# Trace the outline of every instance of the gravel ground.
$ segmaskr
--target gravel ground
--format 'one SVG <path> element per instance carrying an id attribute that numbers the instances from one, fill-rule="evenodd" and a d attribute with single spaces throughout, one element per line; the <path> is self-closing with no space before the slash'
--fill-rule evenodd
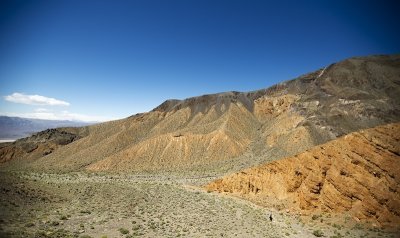
<path id="1" fill-rule="evenodd" d="M 224 195 L 206 192 L 199 185 L 208 181 L 213 178 L 206 177 L 190 178 L 147 175 L 99 175 L 80 173 L 56 174 L 14 173 L 0 172 L 0 207 L 1 211 L 0 228 L 0 237 L 147 237 L 314 237 L 315 230 L 320 230 L 327 237 L 373 237 L 382 236 L 395 237 L 394 234 L 384 232 L 378 229 L 374 230 L 368 230 L 363 228 L 347 230 L 341 227 L 330 226 L 330 230 L 326 230 L 328 226 L 322 226 L 318 223 L 303 222 L 300 216 L 267 209 L 237 198 Z M 274 221 L 268 220 L 271 213 Z"/>

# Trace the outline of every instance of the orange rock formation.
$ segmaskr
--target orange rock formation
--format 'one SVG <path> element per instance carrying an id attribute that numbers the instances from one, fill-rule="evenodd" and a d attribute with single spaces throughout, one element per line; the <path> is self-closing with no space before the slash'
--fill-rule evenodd
<path id="1" fill-rule="evenodd" d="M 360 220 L 372 220 L 384 225 L 390 225 L 399 226 L 400 219 L 400 123 L 396 123 L 356 132 L 313 148 L 295 156 L 242 171 L 215 181 L 206 186 L 206 190 L 231 193 L 265 204 L 272 205 L 271 201 L 285 201 L 285 206 L 290 209 L 312 211 L 342 212 L 347 211 Z"/>

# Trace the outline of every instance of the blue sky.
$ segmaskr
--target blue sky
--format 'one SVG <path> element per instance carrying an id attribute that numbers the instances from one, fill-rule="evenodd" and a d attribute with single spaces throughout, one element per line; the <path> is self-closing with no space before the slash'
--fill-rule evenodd
<path id="1" fill-rule="evenodd" d="M 86 0 L 17 1 L 0 1 L 0 114 L 52 119 L 103 120 L 115 119 L 150 110 L 167 99 L 173 98 L 182 99 L 193 96 L 226 91 L 248 91 L 267 87 L 284 80 L 288 80 L 346 58 L 356 56 L 400 53 L 400 33 L 396 25 L 400 20 L 398 8 L 393 1 L 249 1 L 209 1 L 205 0 L 163 1 L 146 0 L 138 1 Z"/>

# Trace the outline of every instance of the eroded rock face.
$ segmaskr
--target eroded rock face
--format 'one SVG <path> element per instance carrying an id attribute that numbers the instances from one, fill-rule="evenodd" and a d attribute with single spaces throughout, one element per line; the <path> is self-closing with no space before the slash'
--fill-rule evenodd
<path id="1" fill-rule="evenodd" d="M 232 104 L 227 108 L 221 108 L 225 112 L 221 114 L 213 107 L 203 114 L 198 114 L 191 118 L 191 110 L 187 109 L 182 109 L 175 112 L 170 112 L 165 116 L 161 122 L 154 126 L 148 135 L 139 142 L 128 147 L 117 153 L 111 155 L 105 159 L 90 165 L 88 169 L 92 171 L 117 170 L 148 170 L 156 168 L 173 168 L 184 167 L 191 164 L 219 160 L 224 160 L 241 155 L 245 152 L 252 139 L 252 131 L 256 130 L 254 126 L 257 122 L 249 111 L 241 105 Z"/>
<path id="2" fill-rule="evenodd" d="M 295 210 L 339 212 L 348 211 L 355 217 L 362 220 L 374 220 L 382 225 L 399 226 L 400 222 L 400 157 L 400 123 L 396 123 L 360 131 L 329 142 L 292 157 L 266 164 L 227 176 L 211 183 L 206 186 L 206 190 L 213 191 L 232 193 L 263 204 L 274 205 L 272 201 L 284 201 L 285 207 Z"/>

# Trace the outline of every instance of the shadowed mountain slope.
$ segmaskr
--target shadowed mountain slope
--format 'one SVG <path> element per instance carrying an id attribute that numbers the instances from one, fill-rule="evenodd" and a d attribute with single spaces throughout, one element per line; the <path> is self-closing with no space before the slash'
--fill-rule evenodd
<path id="1" fill-rule="evenodd" d="M 202 173 L 226 173 L 296 154 L 314 146 L 328 141 L 357 130 L 387 123 L 400 121 L 400 55 L 353 58 L 340 62 L 290 81 L 284 82 L 266 89 L 246 93 L 231 92 L 207 95 L 180 100 L 168 100 L 150 112 L 135 115 L 125 119 L 85 127 L 87 132 L 84 137 L 66 145 L 59 147 L 50 154 L 27 161 L 21 155 L 2 166 L 10 168 L 67 171 L 83 170 L 98 171 L 190 171 Z"/>
<path id="2" fill-rule="evenodd" d="M 49 129 L 36 133 L 29 137 L 20 139 L 12 143 L 4 143 L 0 144 L 0 162 L 4 163 L 13 159 L 21 158 L 25 159 L 32 160 L 48 155 L 61 146 L 66 145 L 81 138 L 85 136 L 87 132 L 84 127 L 82 128 L 65 128 Z"/>
<path id="3" fill-rule="evenodd" d="M 400 160 L 400 123 L 396 123 L 355 132 L 311 149 L 293 157 L 280 160 L 242 171 L 215 181 L 205 187 L 210 191 L 215 191 L 232 193 L 263 205 L 311 211 L 340 212 L 349 212 L 355 217 L 362 220 L 371 220 L 382 225 L 399 226 L 400 222 L 400 169 L 398 165 Z"/>

